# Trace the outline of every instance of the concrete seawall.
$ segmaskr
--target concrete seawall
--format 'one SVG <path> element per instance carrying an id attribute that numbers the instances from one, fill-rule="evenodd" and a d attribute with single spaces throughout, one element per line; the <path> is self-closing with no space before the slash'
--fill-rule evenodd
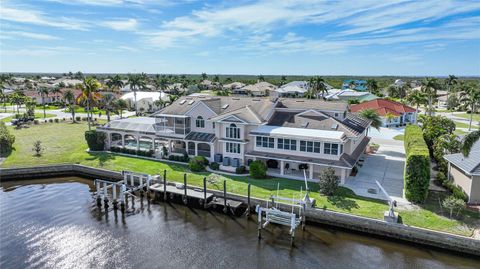
<path id="1" fill-rule="evenodd" d="M 307 222 L 329 225 L 342 228 L 389 238 L 435 247 L 452 251 L 466 253 L 472 255 L 480 256 L 480 240 L 446 233 L 399 224 L 391 224 L 380 220 L 368 218 L 321 209 L 308 209 L 306 213 Z M 74 164 L 65 164 L 63 165 L 54 165 L 24 168 L 14 168 L 0 169 L 0 181 L 7 181 L 44 177 L 75 176 L 116 180 L 122 180 L 121 173 L 112 171 Z M 227 198 L 239 200 L 247 203 L 247 197 L 240 195 L 228 193 Z M 265 206 L 266 201 L 261 199 L 251 198 L 251 206 L 259 204 Z M 279 208 L 285 210 L 291 210 L 290 206 L 279 203 Z M 212 190 L 208 190 L 219 197 L 223 197 L 223 192 Z"/>

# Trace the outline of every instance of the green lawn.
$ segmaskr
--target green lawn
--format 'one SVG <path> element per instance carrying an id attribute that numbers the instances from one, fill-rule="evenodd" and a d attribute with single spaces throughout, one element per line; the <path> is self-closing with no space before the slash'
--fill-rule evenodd
<path id="1" fill-rule="evenodd" d="M 463 113 L 461 114 L 455 114 L 455 116 L 463 118 L 470 120 L 470 118 L 471 114 Z M 477 113 L 473 114 L 473 120 L 476 121 L 480 121 L 480 113 Z"/>
<path id="2" fill-rule="evenodd" d="M 402 141 L 404 140 L 404 135 L 402 134 L 400 134 L 392 138 L 395 140 Z"/>
<path id="3" fill-rule="evenodd" d="M 468 130 L 469 126 L 469 125 L 470 124 L 461 122 L 455 121 L 454 122 L 456 126 L 456 128 L 467 128 Z M 475 126 L 472 122 L 472 129 L 475 129 L 479 127 L 477 126 Z"/>
<path id="4" fill-rule="evenodd" d="M 184 173 L 187 173 L 188 182 L 193 185 L 202 186 L 203 177 L 217 177 L 217 184 L 209 184 L 208 188 L 222 190 L 222 180 L 227 180 L 227 188 L 229 192 L 246 195 L 248 183 L 252 184 L 252 196 L 265 199 L 276 192 L 277 184 L 280 183 L 280 195 L 287 197 L 300 197 L 300 189 L 304 186 L 302 181 L 274 178 L 260 180 L 252 179 L 248 177 L 220 176 L 206 172 L 202 173 L 193 173 L 189 171 L 187 166 L 147 160 L 105 153 L 86 153 L 87 146 L 84 140 L 84 131 L 88 128 L 84 122 L 75 124 L 67 123 L 58 123 L 44 124 L 23 129 L 8 128 L 16 136 L 15 149 L 5 160 L 1 167 L 14 167 L 61 163 L 75 163 L 117 171 L 128 170 L 153 174 L 162 174 L 163 170 L 167 170 L 167 179 L 182 182 Z M 317 207 L 357 215 L 379 219 L 383 219 L 383 213 L 388 207 L 385 202 L 356 196 L 353 192 L 345 188 L 340 188 L 336 197 L 327 197 L 319 194 L 317 184 L 310 183 L 311 196 L 317 200 Z M 419 209 L 415 211 L 400 211 L 404 223 L 409 225 L 439 230 L 468 236 L 472 235 L 472 228 L 466 227 L 465 223 L 447 219 L 425 209 Z M 41 140 L 45 150 L 41 157 L 33 157 L 32 146 L 35 140 Z"/>
<path id="5" fill-rule="evenodd" d="M 35 120 L 36 119 L 43 119 L 43 112 L 41 113 L 34 113 Z M 1 119 L 1 121 L 6 122 L 11 122 L 13 118 L 15 117 L 12 116 L 8 117 Z M 54 114 L 50 114 L 46 113 L 46 118 L 49 118 L 57 116 Z"/>

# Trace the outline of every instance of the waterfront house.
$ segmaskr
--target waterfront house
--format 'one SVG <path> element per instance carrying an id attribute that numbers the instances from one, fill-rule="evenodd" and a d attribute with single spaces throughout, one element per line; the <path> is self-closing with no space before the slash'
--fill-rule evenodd
<path id="1" fill-rule="evenodd" d="M 346 101 L 355 100 L 361 103 L 361 102 L 370 101 L 378 98 L 377 96 L 369 92 L 361 92 L 349 89 L 344 90 L 334 89 L 333 89 L 328 91 L 327 95 L 324 97 L 328 100 L 335 100 Z"/>
<path id="2" fill-rule="evenodd" d="M 462 188 L 463 191 L 467 194 L 469 199 L 468 202 L 472 204 L 480 204 L 480 141 L 474 144 L 468 157 L 464 156 L 462 153 L 450 154 L 443 156 L 448 163 L 448 179 L 453 181 L 454 184 Z"/>
<path id="3" fill-rule="evenodd" d="M 367 90 L 366 81 L 364 80 L 356 80 L 350 79 L 348 80 L 344 80 L 342 84 L 342 89 L 350 89 L 360 91 L 365 91 Z"/>
<path id="4" fill-rule="evenodd" d="M 269 96 L 277 87 L 274 85 L 270 83 L 262 81 L 263 82 L 258 82 L 254 84 L 248 85 L 245 86 L 235 91 L 235 93 L 240 94 L 242 93 L 253 97 L 262 97 Z"/>
<path id="5" fill-rule="evenodd" d="M 160 92 L 152 92 L 136 91 L 136 103 L 138 111 L 152 112 L 157 110 L 160 108 L 154 102 L 160 99 L 165 102 L 169 101 L 168 93 Z M 120 98 L 126 101 L 129 108 L 132 109 L 135 107 L 135 99 L 134 92 L 129 92 L 125 94 Z"/>
<path id="6" fill-rule="evenodd" d="M 384 99 L 377 99 L 350 106 L 350 111 L 354 113 L 358 113 L 366 109 L 373 109 L 378 113 L 382 120 L 382 126 L 385 127 L 406 125 L 415 123 L 416 119 L 416 109 L 395 101 Z"/>
<path id="7" fill-rule="evenodd" d="M 348 105 L 343 102 L 327 102 L 319 100 L 276 98 L 228 97 L 195 97 L 182 97 L 169 106 L 148 117 L 131 118 L 112 121 L 96 129 L 107 134 L 107 147 L 117 146 L 138 149 L 153 150 L 155 157 L 162 158 L 166 150 L 171 155 L 205 156 L 209 161 L 219 162 L 221 170 L 233 171 L 240 166 L 248 166 L 254 160 L 261 160 L 268 165 L 268 175 L 292 178 L 303 179 L 304 171 L 309 179 L 318 179 L 319 174 L 327 167 L 333 167 L 343 183 L 350 173 L 368 143 L 369 139 L 366 135 L 370 122 L 348 112 Z"/>

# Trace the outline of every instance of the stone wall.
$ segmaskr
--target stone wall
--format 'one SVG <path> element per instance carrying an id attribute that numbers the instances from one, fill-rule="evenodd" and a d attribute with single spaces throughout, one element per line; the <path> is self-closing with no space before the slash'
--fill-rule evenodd
<path id="1" fill-rule="evenodd" d="M 336 212 L 320 209 L 307 209 L 306 214 L 307 223 L 313 223 L 324 224 L 342 228 L 371 234 L 430 246 L 463 253 L 480 256 L 480 240 L 466 237 L 409 226 L 401 224 L 391 224 L 380 220 Z M 0 169 L 0 180 L 3 181 L 29 179 L 41 177 L 70 176 L 75 176 L 116 180 L 122 180 L 121 173 L 108 170 L 73 164 L 67 165 L 54 165 L 24 168 L 16 168 Z M 227 193 L 227 198 L 243 201 L 247 204 L 247 197 L 245 196 Z M 251 198 L 251 202 L 252 210 L 258 204 L 266 207 L 266 201 L 261 199 Z M 285 204 L 279 204 L 278 207 L 283 210 L 290 211 L 291 207 Z M 220 191 L 208 190 L 217 196 L 222 197 L 224 193 Z"/>

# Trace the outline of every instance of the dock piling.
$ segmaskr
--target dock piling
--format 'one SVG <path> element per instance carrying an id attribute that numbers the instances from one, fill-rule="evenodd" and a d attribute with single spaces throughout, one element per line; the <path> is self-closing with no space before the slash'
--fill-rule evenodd
<path id="1" fill-rule="evenodd" d="M 118 209 L 117 200 L 117 188 L 115 184 L 113 185 L 112 186 L 112 192 L 113 198 L 112 202 L 113 206 L 113 209 L 116 210 Z"/>
<path id="2" fill-rule="evenodd" d="M 247 194 L 247 211 L 246 215 L 248 216 L 250 215 L 251 207 L 251 202 L 250 197 L 251 199 L 251 185 L 252 184 L 248 183 Z"/>
<path id="3" fill-rule="evenodd" d="M 121 209 L 122 213 L 125 212 L 125 194 L 126 188 L 125 184 L 122 184 L 120 187 L 120 199 Z"/>
<path id="4" fill-rule="evenodd" d="M 103 189 L 104 203 L 104 207 L 107 208 L 109 207 L 108 201 L 109 202 L 108 198 L 107 187 L 108 185 L 105 183 L 103 183 Z"/>
<path id="5" fill-rule="evenodd" d="M 223 212 L 226 213 L 227 213 L 227 204 L 226 189 L 226 180 L 224 180 L 223 183 L 223 191 L 224 205 Z"/>
<path id="6" fill-rule="evenodd" d="M 184 194 L 183 199 L 182 199 L 184 204 L 186 205 L 188 203 L 187 194 L 187 175 L 188 174 L 184 173 Z"/>
<path id="7" fill-rule="evenodd" d="M 204 194 L 203 205 L 206 210 L 207 206 L 207 180 L 205 176 L 203 179 L 203 192 Z"/>
<path id="8" fill-rule="evenodd" d="M 100 186 L 100 182 L 97 180 L 95 180 L 96 194 L 97 206 L 101 206 L 101 197 Z"/>
<path id="9" fill-rule="evenodd" d="M 167 186 L 167 172 L 168 171 L 164 170 L 163 183 L 164 190 L 163 195 L 164 195 L 163 197 L 164 201 L 167 201 L 167 190 L 166 192 Z"/>

